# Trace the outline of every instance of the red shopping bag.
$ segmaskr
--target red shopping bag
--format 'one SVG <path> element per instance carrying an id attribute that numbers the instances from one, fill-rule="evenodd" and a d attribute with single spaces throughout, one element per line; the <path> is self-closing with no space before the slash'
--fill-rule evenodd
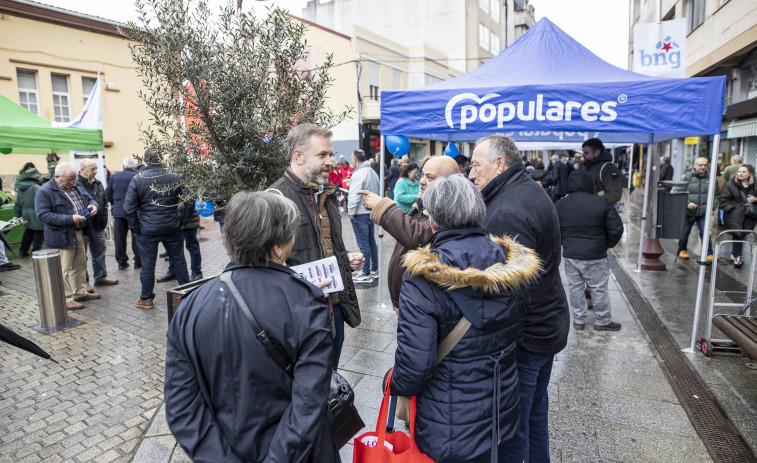
<path id="1" fill-rule="evenodd" d="M 412 397 L 410 402 L 409 415 L 410 437 L 401 432 L 386 433 L 390 395 L 387 388 L 384 395 L 375 431 L 362 434 L 354 440 L 353 463 L 434 463 L 432 459 L 417 448 L 414 435 L 416 410 L 416 397 Z M 386 382 L 389 384 L 391 377 L 391 372 Z"/>

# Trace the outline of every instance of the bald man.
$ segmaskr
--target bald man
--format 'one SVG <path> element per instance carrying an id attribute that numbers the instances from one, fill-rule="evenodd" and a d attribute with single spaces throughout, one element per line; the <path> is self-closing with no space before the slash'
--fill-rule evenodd
<path id="1" fill-rule="evenodd" d="M 91 258 L 95 286 L 108 286 L 118 284 L 118 279 L 107 278 L 107 271 L 105 262 L 106 244 L 105 232 L 108 222 L 108 206 L 105 196 L 105 190 L 102 183 L 96 177 L 98 168 L 95 159 L 83 159 L 80 164 L 77 182 L 96 202 L 98 214 L 89 216 L 88 221 L 91 226 L 91 232 L 84 235 L 84 242 Z M 89 275 L 87 271 L 85 277 L 87 292 L 93 293 L 93 289 L 89 284 Z"/>
<path id="2" fill-rule="evenodd" d="M 458 173 L 458 163 L 451 157 L 443 155 L 430 158 L 423 167 L 422 175 L 419 182 L 420 186 L 419 196 L 407 215 L 390 198 L 381 198 L 377 195 L 364 190 L 357 193 L 365 195 L 363 204 L 365 208 L 372 211 L 370 215 L 371 220 L 382 227 L 395 238 L 397 242 L 391 257 L 388 270 L 388 283 L 391 300 L 396 312 L 399 305 L 398 303 L 403 273 L 402 258 L 408 250 L 416 249 L 420 244 L 425 242 L 433 233 L 428 222 L 428 218 L 423 207 L 422 198 L 425 189 L 438 178 L 445 177 Z"/>

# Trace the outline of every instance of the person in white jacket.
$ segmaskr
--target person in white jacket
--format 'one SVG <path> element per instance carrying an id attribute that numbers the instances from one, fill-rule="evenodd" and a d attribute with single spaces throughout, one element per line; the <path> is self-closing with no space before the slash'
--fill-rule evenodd
<path id="1" fill-rule="evenodd" d="M 374 233 L 374 225 L 370 218 L 370 211 L 365 208 L 363 202 L 364 196 L 357 193 L 362 190 L 366 190 L 376 194 L 380 193 L 379 179 L 364 151 L 360 150 L 355 150 L 352 155 L 352 163 L 356 168 L 352 175 L 349 190 L 347 211 L 350 218 L 358 246 L 365 258 L 365 263 L 362 271 L 353 277 L 353 283 L 372 283 L 374 278 L 378 278 L 378 253 Z"/>

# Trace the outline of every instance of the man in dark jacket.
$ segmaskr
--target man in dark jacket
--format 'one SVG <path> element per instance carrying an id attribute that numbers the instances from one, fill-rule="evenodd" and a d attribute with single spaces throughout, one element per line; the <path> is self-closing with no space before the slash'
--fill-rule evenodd
<path id="1" fill-rule="evenodd" d="M 118 279 L 107 278 L 107 271 L 105 261 L 106 243 L 105 232 L 108 220 L 108 209 L 103 184 L 96 178 L 97 170 L 97 163 L 91 159 L 85 159 L 81 161 L 77 184 L 86 190 L 96 203 L 99 213 L 88 218 L 92 231 L 89 236 L 85 236 L 85 248 L 89 250 L 92 261 L 92 265 L 95 286 L 108 286 L 118 284 Z M 89 275 L 85 271 L 85 283 L 89 285 Z"/>
<path id="2" fill-rule="evenodd" d="M 124 204 L 124 208 L 131 231 L 136 235 L 142 267 L 140 274 L 142 288 L 140 298 L 135 302 L 136 307 L 148 309 L 154 308 L 153 300 L 155 295 L 153 291 L 155 280 L 154 274 L 156 262 L 158 244 L 162 242 L 174 267 L 179 285 L 187 283 L 189 278 L 181 240 L 181 232 L 182 216 L 178 210 L 182 188 L 179 176 L 166 170 L 162 165 L 158 154 L 148 148 L 144 155 L 144 161 L 148 167 L 133 178 L 129 185 Z"/>
<path id="3" fill-rule="evenodd" d="M 673 191 L 684 191 L 688 192 L 688 201 L 686 214 L 688 223 L 683 236 L 679 242 L 679 257 L 683 259 L 688 259 L 689 255 L 687 250 L 688 238 L 695 222 L 700 232 L 700 239 L 703 235 L 705 223 L 709 188 L 709 159 L 705 157 L 699 157 L 695 161 L 692 169 L 683 174 L 681 181 L 685 182 L 686 186 L 673 188 Z M 712 240 L 709 240 L 706 262 L 709 265 L 713 259 Z M 713 206 L 717 207 L 720 192 L 718 184 L 716 182 L 714 187 L 715 191 Z"/>
<path id="4" fill-rule="evenodd" d="M 670 156 L 664 156 L 660 158 L 660 162 L 659 181 L 673 181 L 674 169 L 670 163 Z"/>
<path id="5" fill-rule="evenodd" d="M 30 247 L 32 252 L 42 249 L 44 234 L 44 225 L 37 216 L 34 206 L 35 196 L 37 192 L 41 187 L 41 174 L 36 168 L 32 168 L 25 172 L 26 178 L 20 182 L 17 188 L 17 196 L 14 208 L 15 215 L 22 218 L 26 221 L 25 226 L 25 230 L 19 251 L 20 257 L 27 257 L 30 253 Z"/>
<path id="6" fill-rule="evenodd" d="M 328 174 L 333 161 L 332 131 L 308 123 L 295 126 L 286 137 L 291 164 L 282 177 L 271 186 L 293 201 L 302 215 L 302 220 L 295 236 L 294 247 L 286 262 L 288 266 L 298 265 L 332 256 L 336 257 L 344 287 L 344 291 L 329 294 L 335 330 L 333 368 L 337 369 L 344 337 L 344 322 L 353 328 L 361 324 L 360 311 L 350 271 L 362 269 L 365 259 L 361 253 L 347 252 L 342 236 L 341 217 L 338 210 L 337 187 L 328 182 Z"/>
<path id="7" fill-rule="evenodd" d="M 371 211 L 370 219 L 382 227 L 397 241 L 391 256 L 387 272 L 389 292 L 394 309 L 398 312 L 400 292 L 404 270 L 402 259 L 407 251 L 418 247 L 429 239 L 433 233 L 428 222 L 428 217 L 423 206 L 422 196 L 425 190 L 438 178 L 445 177 L 458 173 L 458 165 L 451 157 L 444 155 L 431 157 L 424 166 L 420 182 L 419 196 L 411 210 L 406 214 L 390 198 L 381 198 L 377 195 L 366 191 L 357 192 L 366 196 L 363 202 L 365 208 Z"/>
<path id="8" fill-rule="evenodd" d="M 570 302 L 573 318 L 573 325 L 576 330 L 584 330 L 587 308 L 584 290 L 588 287 L 593 304 L 594 316 L 594 331 L 619 331 L 622 324 L 612 321 L 610 310 L 610 300 L 608 292 L 609 270 L 607 263 L 607 249 L 614 247 L 619 241 L 624 231 L 622 221 L 615 208 L 604 197 L 595 195 L 592 182 L 585 172 L 580 170 L 572 172 L 569 178 L 569 195 L 556 203 L 556 208 L 560 222 L 566 276 L 569 287 Z"/>
<path id="9" fill-rule="evenodd" d="M 105 192 L 106 200 L 112 204 L 113 226 L 113 237 L 115 248 L 115 256 L 120 271 L 129 267 L 128 258 L 126 251 L 126 246 L 127 234 L 129 230 L 127 217 L 123 207 L 127 191 L 132 178 L 136 175 L 136 170 L 137 161 L 132 157 L 128 157 L 123 160 L 123 170 L 112 175 Z M 134 269 L 142 268 L 138 250 L 136 235 L 132 231 L 132 251 L 134 255 Z"/>
<path id="10" fill-rule="evenodd" d="M 552 156 L 553 164 L 553 168 L 551 172 L 555 183 L 554 192 L 554 199 L 557 201 L 568 194 L 568 177 L 573 168 L 567 163 L 567 157 L 560 158 L 557 154 Z"/>
<path id="11" fill-rule="evenodd" d="M 603 143 L 598 138 L 591 138 L 583 143 L 582 148 L 584 160 L 581 167 L 589 176 L 592 180 L 594 187 L 594 193 L 604 195 L 610 203 L 614 205 L 621 199 L 623 190 L 623 179 L 621 173 L 613 163 L 612 155 L 605 149 Z"/>
<path id="12" fill-rule="evenodd" d="M 518 149 L 512 140 L 502 135 L 495 135 L 478 140 L 474 149 L 470 177 L 483 195 L 487 208 L 483 228 L 496 236 L 508 235 L 523 245 L 536 251 L 542 262 L 542 278 L 527 288 L 523 338 L 519 341 L 517 356 L 520 387 L 520 426 L 516 437 L 509 442 L 507 456 L 513 461 L 549 462 L 548 405 L 547 392 L 554 356 L 566 346 L 569 329 L 569 309 L 559 272 L 560 260 L 560 233 L 559 222 L 553 203 L 543 189 L 526 174 Z"/>
<path id="13" fill-rule="evenodd" d="M 96 202 L 82 186 L 76 184 L 77 178 L 76 168 L 70 163 L 60 163 L 55 167 L 54 180 L 45 183 L 35 196 L 35 209 L 38 217 L 45 225 L 44 240 L 50 248 L 60 249 L 66 306 L 69 311 L 85 307 L 77 301 L 86 301 L 100 298 L 100 294 L 87 292 L 85 283 L 86 261 L 84 235 L 91 233 L 91 225 L 85 216 L 98 214 Z"/>
<path id="14" fill-rule="evenodd" d="M 387 197 L 393 200 L 394 194 L 394 188 L 399 178 L 400 174 L 400 168 L 398 162 L 395 157 L 391 162 L 391 164 L 386 175 L 386 180 L 388 188 L 387 191 Z"/>

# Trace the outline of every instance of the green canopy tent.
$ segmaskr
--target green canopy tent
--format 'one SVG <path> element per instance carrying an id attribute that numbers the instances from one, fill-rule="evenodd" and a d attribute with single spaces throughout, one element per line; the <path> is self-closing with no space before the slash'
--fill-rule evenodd
<path id="1" fill-rule="evenodd" d="M 0 95 L 0 153 L 8 154 L 12 152 L 25 153 L 48 153 L 52 151 L 59 151 L 80 150 L 95 151 L 102 150 L 103 146 L 102 131 L 98 130 L 75 128 L 54 128 L 50 121 L 34 114 L 8 99 Z"/>

